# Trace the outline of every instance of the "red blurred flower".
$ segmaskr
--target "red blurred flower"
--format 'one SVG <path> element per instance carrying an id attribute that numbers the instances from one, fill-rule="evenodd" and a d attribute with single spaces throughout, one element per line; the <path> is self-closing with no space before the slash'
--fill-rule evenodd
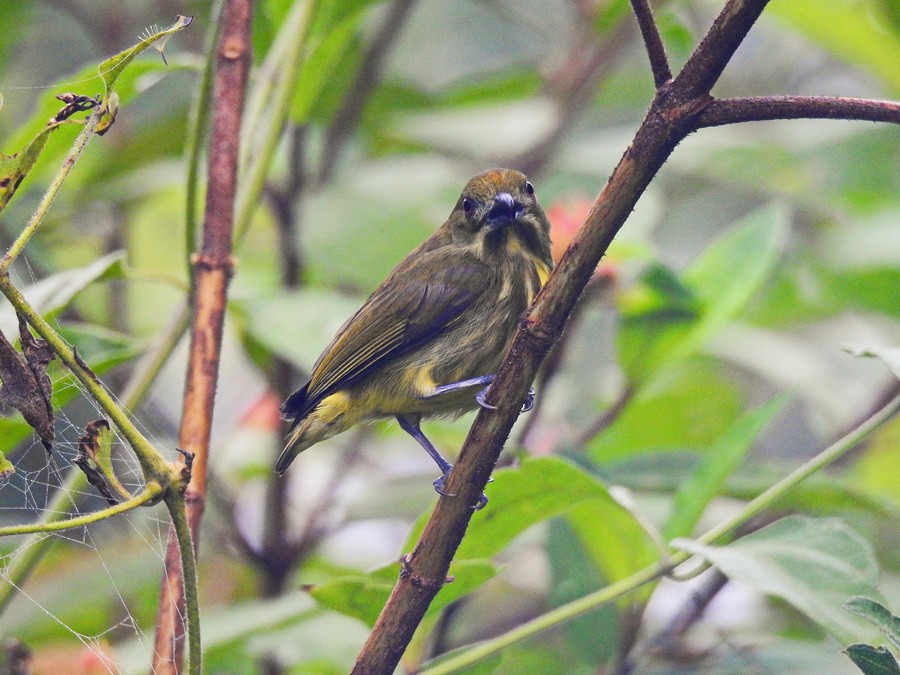
<path id="1" fill-rule="evenodd" d="M 593 205 L 593 201 L 583 196 L 574 196 L 562 201 L 553 202 L 547 209 L 546 213 L 551 223 L 551 252 L 554 263 L 558 263 L 577 232 L 587 218 Z M 605 258 L 599 264 L 593 275 L 594 279 L 603 278 L 609 282 L 616 282 L 616 266 L 614 261 Z"/>
<path id="2" fill-rule="evenodd" d="M 278 430 L 280 426 L 280 398 L 271 391 L 266 391 L 249 405 L 242 413 L 239 420 L 241 425 L 263 430 Z"/>

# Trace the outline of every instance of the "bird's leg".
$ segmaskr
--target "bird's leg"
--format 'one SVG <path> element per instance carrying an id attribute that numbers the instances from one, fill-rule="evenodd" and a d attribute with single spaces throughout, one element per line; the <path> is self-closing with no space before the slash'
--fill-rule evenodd
<path id="1" fill-rule="evenodd" d="M 420 429 L 421 415 L 411 414 L 407 415 L 397 415 L 397 420 L 401 427 L 405 431 L 419 443 L 436 463 L 443 475 L 432 483 L 435 489 L 440 495 L 451 497 L 455 496 L 444 491 L 444 484 L 452 469 L 452 465 L 445 459 L 441 455 Z M 489 500 L 483 493 L 478 502 L 471 508 L 478 510 L 484 507 Z"/>
<path id="2" fill-rule="evenodd" d="M 486 374 L 486 375 L 437 386 L 432 393 L 426 397 L 429 398 L 458 390 L 476 386 L 484 386 L 476 395 L 476 401 L 483 408 L 491 410 L 497 409 L 497 406 L 490 404 L 486 401 L 486 395 L 495 378 L 495 374 Z M 533 408 L 534 402 L 535 392 L 533 388 L 529 388 L 527 395 L 522 408 L 521 412 L 528 412 Z"/>

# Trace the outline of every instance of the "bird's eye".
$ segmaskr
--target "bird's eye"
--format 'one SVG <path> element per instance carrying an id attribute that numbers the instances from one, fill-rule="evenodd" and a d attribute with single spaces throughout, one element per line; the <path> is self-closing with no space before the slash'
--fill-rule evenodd
<path id="1" fill-rule="evenodd" d="M 470 216 L 474 213 L 475 207 L 474 200 L 468 197 L 463 197 L 462 204 L 463 210 L 466 216 Z"/>
<path id="2" fill-rule="evenodd" d="M 524 192 L 529 196 L 533 196 L 534 194 L 534 188 L 532 184 L 530 182 L 526 181 L 524 187 Z"/>

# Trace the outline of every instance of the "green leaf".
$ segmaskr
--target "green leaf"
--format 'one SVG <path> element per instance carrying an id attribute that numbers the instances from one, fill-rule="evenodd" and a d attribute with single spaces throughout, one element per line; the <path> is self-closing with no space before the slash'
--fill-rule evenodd
<path id="1" fill-rule="evenodd" d="M 730 578 L 747 584 L 765 593 L 783 598 L 814 621 L 846 643 L 859 639 L 868 640 L 873 632 L 867 624 L 850 616 L 841 608 L 849 595 L 877 596 L 878 568 L 870 544 L 843 522 L 832 518 L 815 519 L 801 516 L 790 516 L 725 546 L 710 546 L 692 540 L 678 539 L 672 542 L 673 546 L 705 558 Z"/>
<path id="2" fill-rule="evenodd" d="M 529 528 L 554 516 L 566 514 L 604 578 L 611 583 L 658 559 L 656 548 L 645 531 L 629 512 L 610 496 L 606 487 L 590 475 L 557 456 L 525 460 L 517 469 L 504 469 L 494 472 L 494 481 L 486 488 L 490 498 L 489 506 L 475 515 L 455 556 L 457 560 L 490 558 L 500 552 L 517 536 Z M 416 523 L 405 545 L 405 550 L 411 549 L 422 532 L 428 513 Z"/>
<path id="3" fill-rule="evenodd" d="M 862 617 L 877 627 L 887 638 L 896 649 L 900 650 L 900 618 L 894 615 L 883 605 L 879 602 L 870 598 L 858 596 L 851 599 L 843 606 L 848 610 Z"/>
<path id="4" fill-rule="evenodd" d="M 309 588 L 308 592 L 322 605 L 343 614 L 357 618 L 370 626 L 374 625 L 394 586 L 400 571 L 400 564 L 391 564 L 367 574 L 340 577 Z M 469 593 L 489 579 L 496 575 L 497 569 L 489 560 L 457 560 L 450 564 L 449 576 L 455 580 L 444 585 L 435 597 L 426 613 L 426 617 L 432 616 L 448 605 Z"/>
<path id="5" fill-rule="evenodd" d="M 154 46 L 160 48 L 170 36 L 188 26 L 192 21 L 192 17 L 178 16 L 173 24 L 163 30 L 151 32 L 148 36 L 132 47 L 117 54 L 104 61 L 97 67 L 106 88 L 107 96 L 111 93 L 116 81 L 121 73 L 136 56 L 149 47 Z"/>
<path id="6" fill-rule="evenodd" d="M 70 121 L 64 121 L 46 127 L 41 131 L 20 151 L 12 155 L 6 155 L 0 154 L 0 212 L 6 206 L 45 148 L 50 134 L 62 125 L 75 123 Z"/>
<path id="7" fill-rule="evenodd" d="M 361 300 L 342 294 L 323 290 L 305 289 L 299 292 L 283 292 L 269 297 L 261 296 L 254 297 L 252 301 L 232 300 L 229 306 L 244 339 L 252 339 L 256 344 L 304 369 L 310 368 L 345 320 L 358 309 Z"/>
<path id="8" fill-rule="evenodd" d="M 12 473 L 15 473 L 15 468 L 13 464 L 8 460 L 2 452 L 0 452 L 0 479 L 4 479 Z"/>
<path id="9" fill-rule="evenodd" d="M 880 3 L 869 0 L 830 0 L 824 3 L 817 0 L 793 0 L 789 2 L 772 3 L 765 13 L 780 20 L 800 33 L 825 50 L 845 61 L 865 68 L 879 76 L 895 90 L 900 89 L 900 69 L 896 68 L 900 60 L 900 34 L 895 30 L 889 30 L 890 20 Z"/>
<path id="10" fill-rule="evenodd" d="M 782 409 L 787 400 L 786 396 L 780 396 L 741 417 L 731 428 L 712 445 L 698 468 L 686 481 L 682 482 L 674 499 L 673 513 L 663 530 L 666 539 L 690 535 L 710 501 L 719 494 L 728 477 L 734 472 L 761 432 Z"/>
<path id="11" fill-rule="evenodd" d="M 652 452 L 662 449 L 691 449 L 703 451 L 729 428 L 741 412 L 741 394 L 734 384 L 722 378 L 720 367 L 711 361 L 695 358 L 672 368 L 665 380 L 643 390 L 626 407 L 610 426 L 588 444 L 590 455 L 597 463 L 605 463 L 626 458 L 634 454 Z"/>
<path id="12" fill-rule="evenodd" d="M 857 643 L 846 648 L 844 652 L 859 668 L 866 675 L 900 675 L 900 666 L 894 656 L 884 647 L 874 647 L 867 644 Z"/>
<path id="13" fill-rule="evenodd" d="M 624 317 L 617 340 L 620 361 L 630 380 L 639 387 L 660 375 L 661 370 L 694 354 L 711 338 L 741 313 L 770 276 L 780 248 L 781 233 L 785 226 L 787 216 L 780 208 L 770 207 L 751 214 L 712 244 L 682 276 L 681 282 L 686 290 L 678 293 L 672 283 L 662 286 L 662 276 L 655 282 L 657 300 L 668 299 L 665 304 L 651 303 L 649 311 Z"/>
<path id="14" fill-rule="evenodd" d="M 848 353 L 857 357 L 880 358 L 896 377 L 900 379 L 900 347 L 877 347 L 858 345 L 843 345 L 842 349 Z"/>
<path id="15" fill-rule="evenodd" d="M 298 124 L 306 123 L 321 104 L 322 97 L 331 93 L 338 77 L 354 72 L 355 68 L 346 63 L 346 57 L 358 47 L 357 33 L 360 21 L 355 17 L 351 17 L 332 28 L 319 39 L 314 39 L 310 54 L 301 64 L 291 108 L 291 119 Z M 346 88 L 340 87 L 341 92 Z"/>
<path id="16" fill-rule="evenodd" d="M 83 267 L 60 272 L 22 289 L 22 293 L 31 305 L 42 314 L 51 313 L 67 305 L 74 296 L 94 281 L 122 277 L 124 252 L 118 251 L 104 256 Z M 15 312 L 11 305 L 6 304 L 0 308 L 0 331 L 7 333 L 15 332 L 17 325 Z"/>

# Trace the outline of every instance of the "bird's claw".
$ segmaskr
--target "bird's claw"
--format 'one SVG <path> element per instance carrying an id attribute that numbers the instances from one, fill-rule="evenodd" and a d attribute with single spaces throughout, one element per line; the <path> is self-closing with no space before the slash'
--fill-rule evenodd
<path id="1" fill-rule="evenodd" d="M 476 394 L 476 401 L 480 407 L 490 410 L 496 410 L 498 407 L 487 402 L 486 397 L 490 384 Z M 535 391 L 533 388 L 529 388 L 522 406 L 520 413 L 526 413 L 533 409 L 535 398 Z"/>
<path id="2" fill-rule="evenodd" d="M 455 493 L 449 493 L 444 490 L 445 479 L 450 475 L 450 469 L 448 471 L 432 483 L 436 492 L 442 496 L 449 497 L 455 497 Z M 488 504 L 488 498 L 483 492 L 477 503 L 469 508 L 476 510 L 481 510 Z M 487 482 L 493 482 L 493 478 L 489 478 Z"/>
<path id="3" fill-rule="evenodd" d="M 483 408 L 490 410 L 496 410 L 497 406 L 491 404 L 486 401 L 486 395 L 491 385 L 488 385 L 476 394 L 476 402 Z"/>
<path id="4" fill-rule="evenodd" d="M 529 388 L 522 406 L 521 413 L 526 413 L 533 409 L 534 405 L 535 397 L 535 391 L 533 388 Z"/>

